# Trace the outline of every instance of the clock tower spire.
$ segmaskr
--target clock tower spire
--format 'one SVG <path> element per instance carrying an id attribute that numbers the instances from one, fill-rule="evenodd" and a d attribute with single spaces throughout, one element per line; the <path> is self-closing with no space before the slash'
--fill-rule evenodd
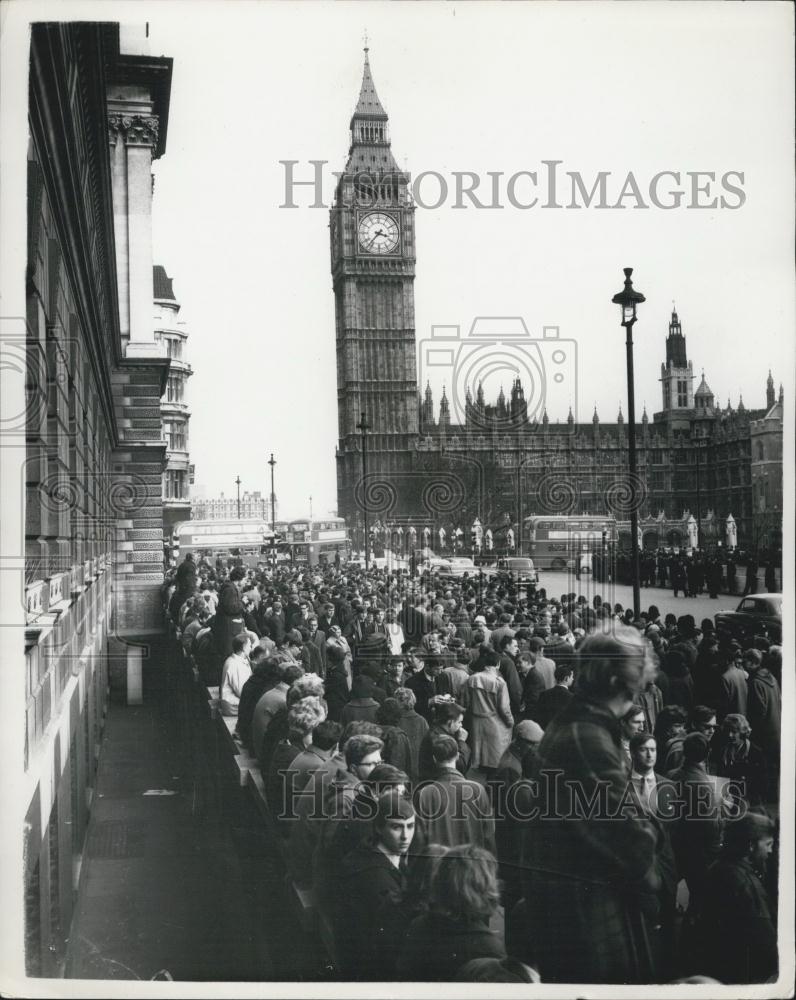
<path id="1" fill-rule="evenodd" d="M 414 208 L 409 192 L 409 175 L 400 170 L 392 154 L 388 116 L 375 89 L 367 45 L 359 95 L 350 123 L 349 150 L 345 170 L 339 178 L 330 215 L 332 281 L 335 299 L 338 417 L 338 509 L 341 516 L 356 517 L 356 486 L 361 474 L 360 436 L 356 428 L 363 412 L 372 428 L 368 441 L 368 479 L 389 479 L 410 467 L 418 432 L 417 380 L 415 354 L 414 284 L 415 264 Z"/>

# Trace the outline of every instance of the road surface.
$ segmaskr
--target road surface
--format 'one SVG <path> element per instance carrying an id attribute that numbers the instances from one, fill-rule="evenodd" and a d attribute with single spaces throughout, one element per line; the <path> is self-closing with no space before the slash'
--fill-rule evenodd
<path id="1" fill-rule="evenodd" d="M 674 598 L 672 590 L 653 587 L 642 587 L 640 598 L 641 610 L 645 611 L 651 605 L 656 605 L 662 618 L 670 612 L 678 616 L 692 614 L 698 627 L 703 618 L 711 618 L 720 611 L 735 609 L 740 600 L 740 595 L 721 594 L 713 600 L 705 593 L 693 598 L 678 597 Z M 579 580 L 565 571 L 542 570 L 540 574 L 540 586 L 545 588 L 549 597 L 560 598 L 562 594 L 573 593 L 587 597 L 590 605 L 595 594 L 612 604 L 621 603 L 624 608 L 632 607 L 633 594 L 631 585 L 595 582 L 585 575 Z"/>

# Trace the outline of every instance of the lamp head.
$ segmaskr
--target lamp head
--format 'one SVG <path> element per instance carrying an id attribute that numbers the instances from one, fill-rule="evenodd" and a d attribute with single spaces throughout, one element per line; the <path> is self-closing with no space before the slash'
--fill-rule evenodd
<path id="1" fill-rule="evenodd" d="M 636 322 L 636 310 L 637 304 L 645 301 L 645 296 L 633 289 L 632 276 L 633 268 L 624 268 L 625 280 L 623 290 L 613 296 L 612 301 L 615 304 L 619 304 L 622 310 L 621 326 L 631 326 Z"/>

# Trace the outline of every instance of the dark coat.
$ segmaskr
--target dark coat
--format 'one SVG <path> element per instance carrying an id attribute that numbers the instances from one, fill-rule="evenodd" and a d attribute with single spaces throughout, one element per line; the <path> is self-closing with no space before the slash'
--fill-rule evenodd
<path id="1" fill-rule="evenodd" d="M 720 803 L 715 780 L 702 765 L 685 764 L 668 774 L 678 786 L 681 805 L 678 818 L 671 830 L 672 843 L 679 873 L 686 880 L 691 895 L 703 894 L 708 868 L 717 860 L 721 844 L 722 832 L 722 819 Z"/>
<path id="2" fill-rule="evenodd" d="M 364 721 L 375 723 L 379 704 L 374 698 L 367 697 L 350 700 L 343 708 L 340 719 L 341 724 L 345 727 L 350 721 Z"/>
<path id="3" fill-rule="evenodd" d="M 422 637 L 430 631 L 430 621 L 425 612 L 410 605 L 401 610 L 399 616 L 407 642 L 413 645 L 418 645 L 422 639 Z"/>
<path id="4" fill-rule="evenodd" d="M 306 672 L 314 673 L 321 677 L 325 677 L 325 670 L 321 650 L 318 645 L 314 643 L 310 640 L 302 646 L 301 653 L 301 660 Z"/>
<path id="5" fill-rule="evenodd" d="M 560 685 L 556 686 L 540 693 L 535 707 L 530 716 L 545 730 L 556 715 L 565 709 L 572 700 L 573 694 L 569 689 Z"/>
<path id="6" fill-rule="evenodd" d="M 265 781 L 265 790 L 266 800 L 273 816 L 277 818 L 283 814 L 288 815 L 284 808 L 288 802 L 286 794 L 290 789 L 290 764 L 304 749 L 303 744 L 287 740 L 283 740 L 277 744 L 271 757 Z M 282 835 L 286 835 L 288 831 L 284 830 Z"/>
<path id="7" fill-rule="evenodd" d="M 501 937 L 484 924 L 475 922 L 457 921 L 445 916 L 429 913 L 417 917 L 410 926 L 403 951 L 398 962 L 397 971 L 400 979 L 414 981 L 450 982 L 461 968 L 471 960 L 481 958 L 506 958 L 506 951 Z"/>
<path id="8" fill-rule="evenodd" d="M 401 770 L 411 778 L 412 770 L 412 750 L 408 736 L 404 730 L 396 726 L 382 726 L 382 737 L 384 744 L 382 751 L 382 760 Z"/>
<path id="9" fill-rule="evenodd" d="M 523 697 L 523 686 L 514 661 L 507 653 L 503 653 L 500 657 L 499 672 L 507 684 L 511 711 L 514 717 L 519 719 L 521 712 L 521 705 Z"/>
<path id="10" fill-rule="evenodd" d="M 645 720 L 645 730 L 650 733 L 654 732 L 657 716 L 663 706 L 663 698 L 660 689 L 652 682 L 642 691 L 637 694 L 636 699 L 636 704 L 643 709 Z"/>
<path id="11" fill-rule="evenodd" d="M 271 614 L 263 619 L 263 626 L 272 640 L 279 645 L 285 637 L 286 627 L 284 613 L 276 614 Z"/>
<path id="12" fill-rule="evenodd" d="M 547 730 L 539 749 L 539 816 L 527 823 L 524 846 L 524 885 L 531 931 L 536 941 L 542 980 L 552 982 L 638 983 L 651 981 L 652 964 L 644 912 L 647 898 L 658 889 L 657 852 L 663 834 L 654 820 L 631 810 L 624 814 L 620 806 L 627 801 L 628 787 L 619 722 L 607 709 L 576 695 Z M 597 795 L 598 809 L 611 819 L 585 814 L 584 802 Z M 566 933 L 549 917 L 551 913 L 566 913 Z"/>
<path id="13" fill-rule="evenodd" d="M 229 617 L 235 617 L 242 615 L 243 607 L 240 593 L 236 584 L 227 580 L 221 586 L 219 593 L 216 614 L 225 615 Z"/>
<path id="14" fill-rule="evenodd" d="M 219 655 L 225 658 L 232 654 L 232 639 L 246 628 L 243 618 L 243 607 L 237 585 L 228 581 L 221 586 L 216 612 L 210 624 L 215 643 L 216 650 Z"/>
<path id="15" fill-rule="evenodd" d="M 500 865 L 500 875 L 505 884 L 504 898 L 510 889 L 515 900 L 521 895 L 520 880 L 520 868 L 523 824 L 519 818 L 518 801 L 528 801 L 528 792 L 523 793 L 521 797 L 516 786 L 524 777 L 523 761 L 530 751 L 527 743 L 513 741 L 502 757 L 491 785 L 496 815 L 496 839 L 497 855 Z"/>
<path id="16" fill-rule="evenodd" d="M 769 899 L 762 882 L 748 861 L 722 859 L 709 871 L 707 889 L 697 931 L 700 972 L 728 984 L 764 982 L 778 972 L 777 932 Z"/>
<path id="17" fill-rule="evenodd" d="M 413 781 L 417 780 L 419 772 L 419 761 L 421 746 L 425 737 L 429 730 L 429 726 L 427 720 L 413 709 L 404 710 L 398 725 L 407 735 L 410 748 L 411 760 L 409 775 Z"/>
<path id="18" fill-rule="evenodd" d="M 291 601 L 287 605 L 284 612 L 285 626 L 287 630 L 303 624 L 301 608 L 299 604 Z"/>
<path id="19" fill-rule="evenodd" d="M 428 678 L 424 670 L 420 670 L 409 678 L 406 682 L 405 686 L 414 692 L 416 700 L 415 711 L 430 722 L 430 717 L 429 700 L 437 694 L 436 681 Z"/>
<path id="20" fill-rule="evenodd" d="M 473 629 L 469 622 L 463 621 L 456 621 L 456 636 L 464 640 L 466 647 L 471 647 L 473 642 Z"/>
<path id="21" fill-rule="evenodd" d="M 690 671 L 682 675 L 670 676 L 665 699 L 665 705 L 678 705 L 684 708 L 689 713 L 695 704 L 694 699 L 694 683 Z"/>
<path id="22" fill-rule="evenodd" d="M 343 632 L 344 636 L 348 641 L 356 657 L 357 648 L 363 644 L 371 632 L 367 622 L 355 617 L 346 627 Z"/>
<path id="23" fill-rule="evenodd" d="M 439 772 L 433 781 L 423 782 L 416 791 L 415 804 L 420 838 L 423 844 L 440 844 L 446 847 L 452 847 L 470 844 L 486 848 L 494 855 L 496 851 L 494 819 L 488 793 L 480 783 L 466 779 L 457 769 L 448 769 Z"/>
<path id="24" fill-rule="evenodd" d="M 328 637 L 331 627 L 334 625 L 339 626 L 342 630 L 342 624 L 340 619 L 335 611 L 328 616 L 324 614 L 319 615 L 318 620 L 318 632 L 323 634 Z"/>
<path id="25" fill-rule="evenodd" d="M 572 645 L 560 636 L 552 636 L 546 642 L 543 653 L 546 658 L 553 660 L 556 666 L 564 664 L 569 665 L 574 661 L 576 654 Z"/>
<path id="26" fill-rule="evenodd" d="M 547 691 L 544 678 L 536 666 L 532 666 L 530 670 L 524 675 L 519 675 L 522 686 L 522 694 L 521 698 L 522 708 L 521 712 L 517 719 L 534 719 L 540 697 Z"/>
<path id="27" fill-rule="evenodd" d="M 324 682 L 325 696 L 328 706 L 329 718 L 334 721 L 339 722 L 344 708 L 348 701 L 350 694 L 347 682 L 347 677 L 342 664 L 331 663 L 328 668 Z"/>
<path id="28" fill-rule="evenodd" d="M 339 897 L 338 880 L 340 876 L 342 859 L 341 848 L 350 844 L 347 835 L 360 782 L 345 766 L 341 766 L 327 786 L 322 805 L 322 818 L 318 824 L 313 860 L 313 882 L 318 906 L 330 916 L 334 916 L 335 902 Z"/>
<path id="29" fill-rule="evenodd" d="M 765 802 L 767 793 L 767 779 L 765 758 L 760 748 L 745 739 L 733 757 L 730 748 L 726 745 L 719 749 L 714 758 L 714 773 L 718 776 L 728 778 L 738 790 L 734 797 L 738 799 L 743 798 L 751 806 L 760 805 Z M 745 794 L 739 793 L 743 787 Z"/>
<path id="30" fill-rule="evenodd" d="M 778 682 L 768 669 L 760 668 L 750 676 L 748 683 L 747 718 L 750 724 L 754 741 L 769 758 L 778 758 L 781 738 L 781 692 Z"/>
<path id="31" fill-rule="evenodd" d="M 333 918 L 335 943 L 343 977 L 349 980 L 372 981 L 393 979 L 405 932 L 405 916 L 403 907 L 405 880 L 402 870 L 396 868 L 384 854 L 374 846 L 363 844 L 341 862 L 338 879 L 339 895 Z"/>
<path id="32" fill-rule="evenodd" d="M 260 673 L 255 672 L 245 682 L 242 689 L 239 702 L 236 729 L 244 746 L 248 749 L 252 750 L 251 739 L 252 722 L 255 707 L 261 696 L 274 685 L 274 681 Z"/>

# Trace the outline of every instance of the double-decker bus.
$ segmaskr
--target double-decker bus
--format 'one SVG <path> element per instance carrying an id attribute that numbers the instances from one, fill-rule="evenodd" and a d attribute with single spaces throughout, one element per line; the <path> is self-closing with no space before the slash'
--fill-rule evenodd
<path id="1" fill-rule="evenodd" d="M 192 552 L 198 561 L 203 558 L 212 563 L 219 557 L 226 561 L 231 560 L 249 566 L 268 559 L 268 553 L 273 551 L 272 542 L 274 535 L 268 522 L 263 519 L 208 519 L 183 521 L 175 525 L 172 540 L 172 561 L 179 562 L 188 552 Z"/>
<path id="2" fill-rule="evenodd" d="M 329 516 L 322 519 L 303 519 L 287 523 L 282 542 L 277 546 L 279 554 L 284 558 L 285 553 L 293 563 L 314 566 L 349 561 L 351 548 L 344 518 Z"/>
<path id="3" fill-rule="evenodd" d="M 591 570 L 591 557 L 597 554 L 610 559 L 615 551 L 617 536 L 617 520 L 610 516 L 574 515 L 570 516 L 538 515 L 524 519 L 525 535 L 527 542 L 527 553 L 533 560 L 536 569 L 582 569 Z"/>

